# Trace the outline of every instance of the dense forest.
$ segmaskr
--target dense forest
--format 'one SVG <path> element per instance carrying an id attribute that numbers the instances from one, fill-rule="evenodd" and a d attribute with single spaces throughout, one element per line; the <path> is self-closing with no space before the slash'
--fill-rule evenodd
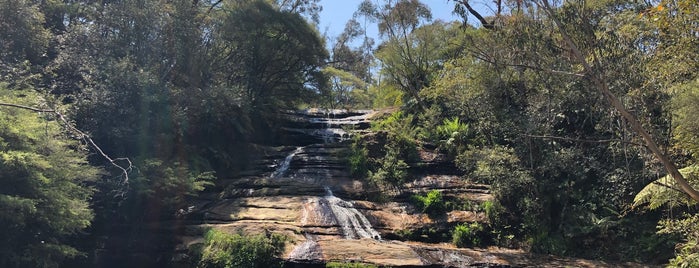
<path id="1" fill-rule="evenodd" d="M 435 148 L 457 168 L 463 179 L 489 185 L 495 200 L 485 208 L 490 221 L 484 226 L 455 226 L 453 243 L 460 247 L 491 245 L 524 249 L 529 252 L 623 262 L 630 261 L 681 267 L 699 267 L 699 120 L 699 2 L 692 0 L 542 0 L 488 1 L 489 13 L 480 14 L 469 0 L 449 0 L 461 21 L 433 20 L 429 7 L 417 0 L 363 1 L 339 36 L 324 36 L 319 29 L 320 0 L 0 0 L 0 226 L 0 267 L 92 267 L 100 248 L 141 248 L 145 252 L 154 245 L 174 242 L 146 238 L 143 226 L 177 218 L 193 198 L 215 186 L 220 179 L 237 177 L 249 164 L 256 144 L 272 144 L 283 138 L 281 118 L 285 111 L 317 107 L 336 109 L 382 109 L 389 112 L 372 124 L 372 131 L 386 135 L 378 156 L 366 138 L 354 137 L 347 165 L 354 176 L 382 189 L 395 189 L 410 179 L 411 162 L 421 148 Z M 285 238 L 273 235 L 250 236 L 209 233 L 196 267 L 270 267 Z M 223 263 L 213 248 L 219 238 L 252 251 L 234 250 L 249 263 Z M 445 209 L 437 193 L 416 198 L 427 213 Z M 367 35 L 366 27 L 378 27 L 379 36 L 375 39 Z"/>

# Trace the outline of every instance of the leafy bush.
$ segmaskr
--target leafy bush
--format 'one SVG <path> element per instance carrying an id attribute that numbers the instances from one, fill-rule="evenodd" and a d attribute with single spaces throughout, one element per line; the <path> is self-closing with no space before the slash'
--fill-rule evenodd
<path id="1" fill-rule="evenodd" d="M 400 156 L 399 148 L 390 146 L 387 146 L 387 151 L 385 156 L 380 161 L 378 170 L 374 172 L 369 172 L 369 176 L 372 181 L 373 182 L 378 185 L 382 185 L 388 183 L 393 185 L 397 185 L 405 181 L 408 174 L 407 170 L 409 166 Z"/>
<path id="2" fill-rule="evenodd" d="M 206 268 L 257 268 L 282 267 L 282 262 L 277 258 L 283 251 L 287 238 L 282 235 L 273 233 L 269 235 L 252 235 L 230 234 L 218 230 L 212 229 L 205 234 L 205 242 L 200 252 L 194 252 L 194 255 L 199 256 L 197 267 Z"/>
<path id="3" fill-rule="evenodd" d="M 659 223 L 659 233 L 670 234 L 680 234 L 685 240 L 684 242 L 677 245 L 675 258 L 670 260 L 668 267 L 676 267 L 680 268 L 689 267 L 699 267 L 699 214 L 692 215 L 686 215 L 681 219 L 670 219 L 664 220 Z"/>
<path id="4" fill-rule="evenodd" d="M 491 223 L 497 223 L 497 220 L 502 216 L 500 215 L 504 212 L 504 208 L 497 201 L 487 200 L 482 203 L 481 206 L 482 209 Z"/>
<path id="5" fill-rule="evenodd" d="M 419 132 L 417 128 L 412 125 L 413 119 L 413 115 L 404 116 L 402 112 L 396 112 L 383 120 L 373 123 L 372 127 L 376 130 L 386 131 L 388 134 L 387 141 L 384 147 L 385 155 L 380 159 L 372 159 L 375 163 L 373 170 L 369 172 L 369 178 L 375 183 L 379 185 L 387 184 L 397 185 L 403 183 L 408 175 L 407 169 L 409 168 L 408 162 L 415 162 L 419 157 L 417 149 L 417 144 L 415 140 Z"/>
<path id="6" fill-rule="evenodd" d="M 350 174 L 356 178 L 360 178 L 364 177 L 368 174 L 369 168 L 369 162 L 368 149 L 364 147 L 360 140 L 359 136 L 355 136 L 352 143 L 348 157 L 347 157 L 350 169 Z"/>
<path id="7" fill-rule="evenodd" d="M 413 200 L 416 206 L 422 210 L 422 212 L 427 214 L 431 217 L 438 217 L 446 212 L 446 208 L 444 200 L 441 192 L 437 190 L 430 190 L 426 196 L 417 195 L 413 195 L 411 199 Z"/>
<path id="8" fill-rule="evenodd" d="M 403 241 L 418 241 L 432 243 L 436 243 L 449 241 L 451 238 L 451 231 L 445 228 L 443 228 L 444 226 L 440 224 L 436 224 L 432 225 L 425 225 L 420 228 L 414 229 L 404 229 L 398 230 L 393 234 L 396 236 L 395 239 Z"/>
<path id="9" fill-rule="evenodd" d="M 481 244 L 481 237 L 484 228 L 479 222 L 474 222 L 469 224 L 461 224 L 456 226 L 453 232 L 452 239 L 453 244 L 458 247 L 462 247 L 477 246 Z"/>
<path id="10" fill-rule="evenodd" d="M 519 159 L 511 148 L 497 146 L 467 150 L 458 155 L 456 161 L 458 167 L 465 171 L 471 177 L 483 183 L 489 184 L 495 199 L 489 215 L 491 222 L 498 223 L 493 227 L 506 226 L 519 226 L 523 229 L 534 229 L 541 225 L 538 216 L 541 212 L 540 203 L 534 199 L 535 183 L 530 173 L 521 167 Z"/>
<path id="11" fill-rule="evenodd" d="M 131 185 L 134 191 L 135 198 L 131 201 L 133 205 L 139 205 L 148 204 L 142 207 L 155 206 L 159 208 L 164 208 L 163 213 L 170 213 L 180 208 L 186 204 L 186 198 L 195 196 L 206 187 L 212 185 L 215 178 L 213 172 L 196 172 L 191 170 L 185 165 L 178 162 L 167 163 L 162 160 L 152 158 L 137 162 L 139 169 L 138 175 L 132 178 Z"/>
<path id="12" fill-rule="evenodd" d="M 469 128 L 467 124 L 461 123 L 458 117 L 455 117 L 451 119 L 444 119 L 443 123 L 436 128 L 436 136 L 438 140 L 436 141 L 440 148 L 447 153 L 453 155 L 463 146 L 465 146 L 468 141 Z"/>
<path id="13" fill-rule="evenodd" d="M 535 252 L 551 254 L 566 254 L 569 247 L 566 244 L 565 239 L 561 236 L 557 234 L 551 232 L 547 230 L 540 230 L 539 232 L 529 237 L 527 243 L 531 246 L 531 250 Z"/>

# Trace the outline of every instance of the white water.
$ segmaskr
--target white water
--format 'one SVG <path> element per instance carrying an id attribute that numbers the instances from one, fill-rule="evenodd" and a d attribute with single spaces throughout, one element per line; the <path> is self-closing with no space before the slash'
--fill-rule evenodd
<path id="1" fill-rule="evenodd" d="M 298 147 L 298 148 L 288 155 L 275 171 L 270 175 L 270 178 L 278 178 L 284 176 L 287 170 L 289 169 L 291 162 L 295 156 L 299 153 L 303 151 L 303 147 Z"/>
<path id="2" fill-rule="evenodd" d="M 296 260 L 323 260 L 322 250 L 319 245 L 311 235 L 306 234 L 306 241 L 296 246 L 289 255 L 289 259 Z"/>
<path id="3" fill-rule="evenodd" d="M 346 201 L 334 196 L 329 187 L 325 187 L 326 193 L 325 200 L 327 200 L 331 210 L 337 223 L 342 229 L 343 234 L 346 239 L 357 239 L 362 238 L 381 239 L 380 234 L 372 228 L 371 224 L 366 217 L 355 208 L 354 207 L 353 203 Z"/>

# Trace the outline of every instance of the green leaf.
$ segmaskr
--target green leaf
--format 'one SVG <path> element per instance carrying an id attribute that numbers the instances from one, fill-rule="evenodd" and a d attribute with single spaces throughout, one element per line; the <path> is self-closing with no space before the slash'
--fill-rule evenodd
<path id="1" fill-rule="evenodd" d="M 697 203 L 686 196 L 687 195 L 682 192 L 674 179 L 669 174 L 647 185 L 635 196 L 634 200 L 633 207 L 639 207 L 645 205 L 647 209 L 653 210 L 666 205 L 670 207 L 676 207 L 681 205 L 685 205 L 689 206 Z M 692 165 L 679 170 L 680 172 L 694 188 L 699 187 L 699 165 Z"/>

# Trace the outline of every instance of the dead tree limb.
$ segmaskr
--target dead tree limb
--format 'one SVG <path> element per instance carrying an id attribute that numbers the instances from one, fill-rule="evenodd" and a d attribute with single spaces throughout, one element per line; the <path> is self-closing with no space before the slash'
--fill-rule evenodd
<path id="1" fill-rule="evenodd" d="M 101 149 L 88 134 L 73 126 L 61 112 L 53 109 L 45 109 L 22 105 L 9 103 L 4 103 L 0 102 L 0 106 L 10 107 L 27 110 L 40 113 L 47 113 L 52 114 L 60 121 L 61 125 L 76 135 L 96 151 L 101 156 L 109 162 L 114 167 L 120 170 L 124 178 L 123 182 L 124 184 L 128 183 L 129 178 L 128 176 L 133 167 L 132 163 L 129 158 L 112 158 Z M 125 167 L 118 163 L 119 162 L 126 162 Z"/>
<path id="2" fill-rule="evenodd" d="M 530 138 L 544 139 L 559 140 L 574 142 L 587 143 L 609 143 L 616 142 L 633 145 L 645 147 L 645 145 L 643 144 L 638 143 L 629 141 L 625 141 L 616 139 L 592 140 L 588 139 L 580 139 L 565 137 L 556 136 L 540 135 L 536 135 L 524 134 L 523 136 Z"/>

